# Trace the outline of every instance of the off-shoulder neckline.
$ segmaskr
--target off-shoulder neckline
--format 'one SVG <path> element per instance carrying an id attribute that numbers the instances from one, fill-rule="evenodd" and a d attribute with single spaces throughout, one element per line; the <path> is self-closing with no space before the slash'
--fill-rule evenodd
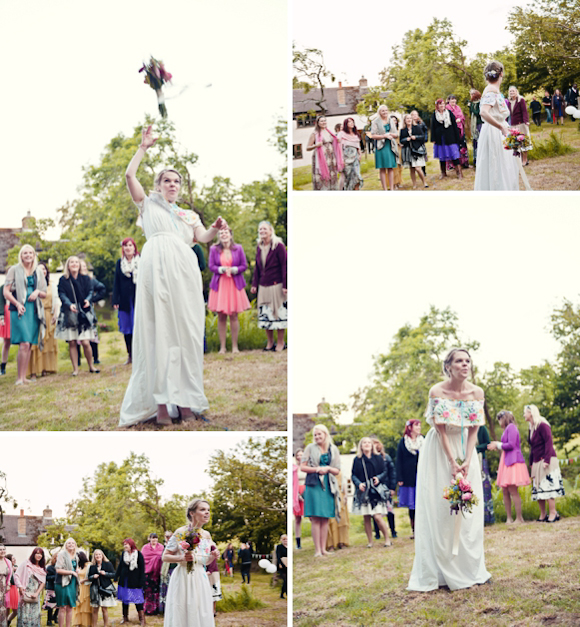
<path id="1" fill-rule="evenodd" d="M 430 394 L 429 398 L 432 399 L 444 400 L 456 402 L 477 402 L 484 403 L 484 399 L 460 399 L 448 398 L 440 396 L 431 396 Z"/>

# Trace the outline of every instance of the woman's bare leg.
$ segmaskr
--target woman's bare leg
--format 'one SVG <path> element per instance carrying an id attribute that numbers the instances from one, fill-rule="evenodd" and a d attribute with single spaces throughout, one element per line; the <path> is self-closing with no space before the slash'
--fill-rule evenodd
<path id="1" fill-rule="evenodd" d="M 28 383 L 26 377 L 30 355 L 31 347 L 30 343 L 26 342 L 20 342 L 19 349 L 17 357 L 17 381 L 24 383 Z"/>
<path id="2" fill-rule="evenodd" d="M 329 519 L 323 518 L 320 525 L 320 540 L 321 552 L 324 556 L 330 554 L 326 550 L 326 546 L 328 534 L 329 523 Z"/>
<path id="3" fill-rule="evenodd" d="M 389 539 L 388 530 L 387 526 L 383 517 L 380 513 L 374 516 L 374 519 L 376 522 L 385 539 L 385 544 L 390 545 L 391 543 Z"/>
<path id="4" fill-rule="evenodd" d="M 524 521 L 522 514 L 522 505 L 521 498 L 519 494 L 518 487 L 514 485 L 509 487 L 509 492 L 512 500 L 514 504 L 516 515 L 516 522 L 523 523 Z"/>
<path id="5" fill-rule="evenodd" d="M 502 489 L 504 504 L 506 512 L 506 523 L 509 524 L 513 523 L 511 499 L 509 487 L 503 487 Z"/>
<path id="6" fill-rule="evenodd" d="M 555 499 L 553 498 L 548 500 L 549 511 L 549 515 L 548 519 L 553 521 L 556 517 L 556 510 Z"/>
<path id="7" fill-rule="evenodd" d="M 386 169 L 380 167 L 379 171 L 379 175 L 383 191 L 385 191 L 388 189 L 387 186 Z"/>
<path id="8" fill-rule="evenodd" d="M 546 501 L 544 500 L 538 500 L 538 503 L 540 511 L 540 520 L 542 520 L 546 518 Z"/>
<path id="9" fill-rule="evenodd" d="M 392 168 L 388 168 L 387 171 L 388 182 L 389 186 L 389 190 L 392 191 L 394 188 L 394 172 Z"/>
<path id="10" fill-rule="evenodd" d="M 373 536 L 372 528 L 371 517 L 370 515 L 365 515 L 364 518 L 364 524 L 365 532 L 367 536 L 368 544 L 372 544 Z"/>
<path id="11" fill-rule="evenodd" d="M 284 349 L 285 344 L 284 340 L 285 330 L 283 329 L 278 329 L 277 332 L 277 338 L 276 351 L 279 352 L 283 351 Z"/>
<path id="12" fill-rule="evenodd" d="M 317 517 L 311 517 L 311 533 L 315 548 L 315 557 L 323 555 L 320 549 L 320 519 Z"/>
<path id="13" fill-rule="evenodd" d="M 413 168 L 413 169 L 419 176 L 424 186 L 426 185 L 426 178 L 422 170 L 423 169 L 419 167 L 417 168 Z"/>
<path id="14" fill-rule="evenodd" d="M 93 359 L 93 355 L 89 340 L 81 340 L 82 345 L 85 358 L 86 358 L 89 369 L 89 371 L 94 371 Z"/>
<path id="15" fill-rule="evenodd" d="M 232 353 L 238 353 L 239 351 L 238 345 L 239 327 L 239 321 L 238 314 L 236 313 L 230 315 L 230 327 L 232 342 Z"/>
<path id="16" fill-rule="evenodd" d="M 412 182 L 413 189 L 416 189 L 416 175 L 414 166 L 409 168 L 410 172 L 410 175 Z"/>
<path id="17" fill-rule="evenodd" d="M 268 329 L 266 330 L 267 338 L 267 346 L 266 348 L 270 349 L 273 347 L 274 343 L 274 337 L 273 330 Z"/>
<path id="18" fill-rule="evenodd" d="M 10 338 L 4 338 L 3 342 L 2 355 L 2 363 L 6 363 L 8 360 L 9 352 L 11 344 Z"/>
<path id="19" fill-rule="evenodd" d="M 70 358 L 73 368 L 73 373 L 78 373 L 79 368 L 78 365 L 78 350 L 76 340 L 68 341 L 69 347 L 69 354 Z M 60 611 L 59 613 L 59 621 L 60 619 Z M 59 624 L 60 626 L 60 621 Z"/>
<path id="20" fill-rule="evenodd" d="M 227 315 L 222 313 L 218 313 L 218 333 L 220 340 L 220 354 L 225 354 L 226 352 L 227 325 Z"/>

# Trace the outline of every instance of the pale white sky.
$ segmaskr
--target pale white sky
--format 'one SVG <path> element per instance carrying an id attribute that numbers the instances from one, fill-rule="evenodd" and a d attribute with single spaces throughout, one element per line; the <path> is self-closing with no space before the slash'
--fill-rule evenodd
<path id="1" fill-rule="evenodd" d="M 369 382 L 374 355 L 387 352 L 395 333 L 406 323 L 416 326 L 432 304 L 441 310 L 448 306 L 459 316 L 458 326 L 465 340 L 478 340 L 482 347 L 472 356 L 480 372 L 491 369 L 495 361 L 509 362 L 516 371 L 555 357 L 559 346 L 548 332 L 551 312 L 567 298 L 578 304 L 580 297 L 578 233 L 580 229 L 577 194 L 479 195 L 459 193 L 451 195 L 377 193 L 363 198 L 355 192 L 337 195 L 318 193 L 293 194 L 291 238 L 300 239 L 300 251 L 293 254 L 291 280 L 292 305 L 291 406 L 293 413 L 312 413 L 323 396 L 329 403 L 350 402 L 350 395 Z"/>
<path id="2" fill-rule="evenodd" d="M 314 3 L 309 0 L 293 0 L 293 39 L 300 48 L 317 48 L 323 51 L 327 68 L 336 76 L 336 87 L 341 80 L 344 85 L 356 85 L 363 74 L 368 80 L 370 86 L 379 84 L 379 72 L 388 65 L 393 46 L 401 43 L 405 32 L 419 28 L 424 31 L 434 18 L 451 20 L 456 36 L 468 41 L 467 53 L 472 56 L 477 53 L 492 53 L 511 43 L 513 37 L 506 29 L 508 15 L 513 8 L 530 4 L 528 0 L 489 0 L 484 3 L 472 0 L 460 3 L 438 2 L 431 0 L 414 0 L 410 4 L 384 2 L 380 0 L 371 0 L 359 6 L 348 0 L 335 0 L 331 3 Z"/>
<path id="3" fill-rule="evenodd" d="M 120 465 L 132 452 L 146 455 L 150 461 L 151 476 L 165 480 L 159 491 L 164 498 L 170 498 L 172 494 L 191 495 L 210 489 L 213 482 L 207 471 L 209 459 L 219 450 L 232 450 L 240 443 L 247 440 L 250 434 L 229 432 L 221 433 L 90 433 L 19 433 L 3 432 L 0 459 L 0 470 L 7 473 L 8 491 L 18 502 L 18 510 L 8 509 L 7 514 L 17 514 L 22 507 L 26 514 L 39 515 L 48 504 L 52 509 L 54 517 L 65 517 L 67 503 L 78 497 L 84 476 L 93 476 L 99 464 L 112 461 Z M 262 434 L 251 434 L 262 439 Z M 268 433 L 266 437 L 277 435 Z"/>
<path id="4" fill-rule="evenodd" d="M 277 117 L 285 114 L 288 82 L 287 7 L 285 0 L 219 0 L 171 0 L 161 3 L 150 0 L 102 0 L 96 3 L 76 0 L 32 0 L 25 2 L 4 0 L 0 4 L 0 53 L 4 61 L 2 111 L 3 122 L 0 167 L 3 177 L 3 200 L 0 206 L 0 227 L 19 227 L 28 209 L 36 217 L 56 217 L 56 209 L 74 198 L 82 179 L 82 166 L 97 163 L 106 144 L 120 132 L 128 136 L 147 114 L 158 115 L 156 95 L 137 70 L 152 55 L 164 61 L 176 84 L 167 90 L 168 97 L 189 86 L 179 98 L 167 100 L 169 118 L 175 122 L 177 138 L 184 147 L 200 156 L 193 174 L 198 183 L 210 183 L 214 175 L 229 177 L 237 185 L 277 174 L 283 161 L 276 149 L 268 144 Z"/>

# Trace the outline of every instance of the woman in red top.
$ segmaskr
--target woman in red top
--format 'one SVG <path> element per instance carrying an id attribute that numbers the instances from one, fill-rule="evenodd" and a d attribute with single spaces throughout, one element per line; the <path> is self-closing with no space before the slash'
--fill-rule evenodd
<path id="1" fill-rule="evenodd" d="M 538 501 L 540 512 L 539 522 L 546 522 L 553 523 L 560 519 L 555 507 L 555 498 L 565 495 L 559 464 L 553 444 L 551 428 L 547 420 L 540 415 L 538 408 L 534 405 L 527 405 L 524 409 L 524 418 L 529 424 L 530 460 L 532 483 L 532 499 Z M 546 518 L 545 504 L 548 500 L 549 514 Z"/>

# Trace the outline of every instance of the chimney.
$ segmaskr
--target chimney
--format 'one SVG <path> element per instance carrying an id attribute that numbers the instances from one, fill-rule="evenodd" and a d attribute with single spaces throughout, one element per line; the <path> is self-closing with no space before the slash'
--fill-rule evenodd
<path id="1" fill-rule="evenodd" d="M 26 519 L 24 515 L 24 510 L 22 509 L 21 508 L 17 526 L 18 530 L 18 535 L 21 536 L 26 536 Z"/>
<path id="2" fill-rule="evenodd" d="M 346 102 L 345 91 L 342 86 L 342 82 L 339 82 L 339 86 L 337 92 L 337 99 L 338 105 L 342 107 L 346 106 Z"/>
<path id="3" fill-rule="evenodd" d="M 367 88 L 368 86 L 368 82 L 367 80 L 363 75 L 360 80 L 359 78 L 359 87 L 362 88 Z"/>
<path id="4" fill-rule="evenodd" d="M 25 231 L 31 231 L 32 229 L 32 220 L 33 218 L 29 209 L 26 216 L 22 219 L 22 230 Z"/>
<path id="5" fill-rule="evenodd" d="M 325 401 L 324 397 L 323 397 L 321 402 L 317 405 L 317 415 L 320 416 L 324 416 L 328 415 L 330 408 L 330 404 Z"/>
<path id="6" fill-rule="evenodd" d="M 43 511 L 43 525 L 47 525 L 52 523 L 52 511 L 49 507 L 48 504 L 47 506 Z"/>

